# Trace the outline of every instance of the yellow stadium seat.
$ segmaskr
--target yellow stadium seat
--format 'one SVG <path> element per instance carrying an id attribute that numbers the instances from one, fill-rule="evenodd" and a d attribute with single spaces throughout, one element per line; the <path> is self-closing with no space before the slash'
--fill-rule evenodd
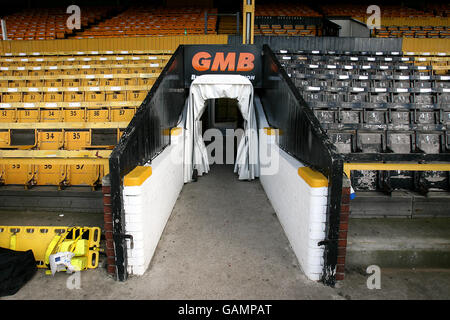
<path id="1" fill-rule="evenodd" d="M 43 150 L 57 150 L 62 148 L 64 144 L 64 133 L 61 131 L 41 131 L 39 132 L 38 133 L 38 149 Z"/>
<path id="2" fill-rule="evenodd" d="M 34 166 L 30 165 L 24 165 L 19 162 L 15 163 L 9 164 L 4 164 L 4 172 L 3 183 L 9 185 L 29 185 L 33 179 L 34 175 Z"/>
<path id="3" fill-rule="evenodd" d="M 156 79 L 150 78 L 138 78 L 138 85 L 142 85 L 151 86 L 153 85 Z"/>
<path id="4" fill-rule="evenodd" d="M 11 92 L 7 93 L 3 93 L 2 96 L 2 100 L 0 100 L 4 103 L 7 103 L 22 102 L 22 93 L 14 92 L 15 93 Z"/>
<path id="5" fill-rule="evenodd" d="M 103 175 L 101 166 L 97 165 L 89 165 L 82 163 L 71 165 L 68 166 L 68 181 L 70 185 L 86 185 L 93 186 L 99 183 L 100 179 Z"/>
<path id="6" fill-rule="evenodd" d="M 88 131 L 65 131 L 64 142 L 64 149 L 67 150 L 82 150 L 90 146 L 90 132 Z"/>
<path id="7" fill-rule="evenodd" d="M 41 102 L 42 100 L 42 94 L 40 93 L 34 92 L 31 92 L 27 93 L 23 93 L 23 102 L 28 103 L 34 103 Z"/>
<path id="8" fill-rule="evenodd" d="M 18 122 L 38 122 L 39 120 L 39 110 L 35 109 L 19 109 L 17 112 L 17 116 Z"/>
<path id="9" fill-rule="evenodd" d="M 138 101 L 142 102 L 145 98 L 146 97 L 148 92 L 146 91 L 128 91 L 127 94 L 127 100 L 132 101 Z"/>
<path id="10" fill-rule="evenodd" d="M 56 87 L 56 88 L 64 86 L 63 85 L 63 81 L 59 79 L 60 80 L 45 80 L 45 86 L 48 87 Z"/>
<path id="11" fill-rule="evenodd" d="M 81 86 L 81 83 L 79 79 L 64 79 L 63 82 L 63 86 L 66 87 L 77 87 Z"/>
<path id="12" fill-rule="evenodd" d="M 44 165 L 39 165 L 35 166 L 35 181 L 36 185 L 61 185 L 66 178 L 66 165 L 43 164 Z"/>
<path id="13" fill-rule="evenodd" d="M 4 131 L 0 131 L 0 148 L 6 148 L 10 147 L 10 131 L 8 130 Z"/>
<path id="14" fill-rule="evenodd" d="M 126 94 L 123 90 L 122 92 L 107 92 L 106 95 L 106 101 L 125 101 L 126 99 Z"/>
<path id="15" fill-rule="evenodd" d="M 17 114 L 15 109 L 0 109 L 0 122 L 15 122 L 16 120 L 16 114 Z"/>
<path id="16" fill-rule="evenodd" d="M 100 83 L 102 83 L 100 79 L 83 79 L 81 83 L 82 86 L 89 86 L 87 87 L 94 86 L 99 86 L 103 85 Z M 101 79 L 104 80 L 106 79 Z"/>
<path id="17" fill-rule="evenodd" d="M 39 88 L 40 87 L 44 87 L 45 83 L 44 80 L 28 80 L 26 84 L 26 86 L 30 88 L 31 87 Z"/>
<path id="18" fill-rule="evenodd" d="M 111 111 L 111 121 L 116 122 L 130 122 L 133 117 L 135 113 L 135 109 L 133 108 L 113 108 Z"/>
<path id="19" fill-rule="evenodd" d="M 65 109 L 63 110 L 64 114 L 64 121 L 67 122 L 84 122 L 85 120 L 85 109 L 78 108 L 75 108 L 71 109 Z"/>
<path id="20" fill-rule="evenodd" d="M 107 109 L 91 109 L 87 110 L 87 121 L 92 122 L 107 122 L 109 117 L 109 110 Z"/>
<path id="21" fill-rule="evenodd" d="M 120 80 L 120 84 L 118 85 L 127 86 L 133 86 L 138 85 L 138 79 L 136 78 L 133 78 L 129 79 L 117 79 Z"/>
<path id="22" fill-rule="evenodd" d="M 51 103 L 62 102 L 63 100 L 63 93 L 61 92 L 53 92 L 51 93 L 45 93 L 44 96 L 44 101 L 47 102 L 53 102 Z"/>
<path id="23" fill-rule="evenodd" d="M 61 109 L 41 109 L 41 121 L 44 122 L 60 122 L 62 118 L 62 113 Z"/>
<path id="24" fill-rule="evenodd" d="M 64 92 L 64 101 L 67 102 L 80 102 L 84 100 L 84 96 L 83 92 Z"/>
<path id="25" fill-rule="evenodd" d="M 123 85 L 120 80 L 122 79 L 112 78 L 114 79 L 106 79 L 102 78 L 104 79 L 100 79 L 100 85 L 103 86 L 119 86 Z"/>
<path id="26" fill-rule="evenodd" d="M 10 80 L 8 83 L 8 87 L 11 88 L 16 88 L 23 87 L 27 84 L 26 83 L 25 81 L 15 80 Z"/>
<path id="27" fill-rule="evenodd" d="M 46 71 L 44 70 L 30 70 L 28 75 L 31 76 L 44 76 L 46 73 Z"/>
<path id="28" fill-rule="evenodd" d="M 105 93 L 103 92 L 86 92 L 85 96 L 85 100 L 89 102 L 101 102 L 105 101 Z"/>

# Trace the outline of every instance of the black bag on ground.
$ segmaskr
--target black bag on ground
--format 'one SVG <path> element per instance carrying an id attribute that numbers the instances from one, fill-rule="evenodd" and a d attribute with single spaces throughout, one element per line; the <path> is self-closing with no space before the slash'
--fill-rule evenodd
<path id="1" fill-rule="evenodd" d="M 36 263 L 32 250 L 24 251 L 16 251 L 0 247 L 0 297 L 3 296 L 13 295 L 28 281 L 33 277 L 37 270 Z"/>

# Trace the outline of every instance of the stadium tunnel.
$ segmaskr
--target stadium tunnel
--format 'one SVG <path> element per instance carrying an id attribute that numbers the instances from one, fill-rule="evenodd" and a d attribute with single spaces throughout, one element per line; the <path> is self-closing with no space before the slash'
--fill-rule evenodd
<path id="1" fill-rule="evenodd" d="M 176 51 L 128 127 L 110 157 L 110 177 L 113 230 L 106 230 L 106 245 L 114 243 L 115 263 L 108 270 L 113 270 L 119 280 L 125 280 L 128 274 L 143 274 L 147 268 L 177 198 L 185 182 L 189 182 L 208 170 L 208 157 L 200 135 L 201 129 L 197 123 L 205 109 L 208 99 L 229 98 L 237 100 L 243 117 L 244 134 L 237 149 L 235 170 L 244 181 L 258 177 L 280 221 L 304 272 L 312 280 L 321 280 L 330 284 L 334 283 L 336 275 L 338 229 L 342 188 L 342 164 L 328 139 L 311 111 L 302 107 L 304 102 L 269 47 L 253 46 L 199 45 L 195 46 L 180 46 Z M 291 192 L 285 193 L 278 187 L 283 184 L 290 184 Z M 301 137 L 305 143 L 294 143 L 291 139 L 296 136 Z M 191 158 L 192 145 L 200 146 Z M 192 165 L 187 164 L 193 158 Z"/>
<path id="2" fill-rule="evenodd" d="M 147 269 L 170 214 L 184 183 L 207 171 L 208 160 L 204 150 L 194 157 L 193 166 L 186 168 L 186 146 L 194 142 L 191 135 L 198 135 L 197 142 L 203 143 L 198 133 L 204 133 L 200 127 L 186 125 L 186 119 L 195 120 L 188 114 L 191 91 L 197 80 L 202 85 L 209 82 L 209 87 L 223 83 L 229 74 L 247 78 L 253 87 L 259 163 L 257 167 L 260 181 L 276 213 L 303 271 L 308 278 L 332 285 L 338 280 L 343 279 L 352 186 L 359 191 L 365 186 L 357 177 L 366 170 L 389 172 L 393 170 L 429 171 L 440 170 L 445 173 L 448 169 L 449 154 L 444 147 L 439 153 L 410 153 L 406 154 L 384 153 L 380 149 L 345 152 L 334 139 L 331 131 L 326 132 L 315 109 L 310 107 L 314 102 L 306 102 L 300 92 L 294 83 L 286 52 L 282 50 L 276 54 L 266 45 L 182 45 L 176 51 L 128 127 L 110 157 L 110 192 L 104 197 L 111 197 L 113 223 L 110 230 L 106 231 L 107 241 L 114 250 L 114 262 L 107 267 L 120 280 L 125 280 L 129 274 L 143 274 Z M 201 98 L 201 109 L 196 120 L 200 120 L 203 110 L 208 110 L 202 119 L 212 119 L 208 114 L 213 108 L 204 106 L 214 104 L 209 98 L 236 98 L 236 95 L 215 95 L 211 93 Z M 303 57 L 310 55 L 337 54 L 326 49 L 295 52 Z M 367 136 L 359 135 L 359 145 L 371 144 L 373 134 L 369 132 Z M 368 56 L 378 57 L 380 51 L 362 53 Z M 249 134 L 244 134 L 242 145 L 251 141 Z M 290 185 L 290 193 L 281 192 L 283 185 Z M 156 196 L 156 190 L 163 190 L 164 196 Z M 244 118 L 244 130 L 248 126 Z M 158 215 L 148 215 L 149 211 Z"/>

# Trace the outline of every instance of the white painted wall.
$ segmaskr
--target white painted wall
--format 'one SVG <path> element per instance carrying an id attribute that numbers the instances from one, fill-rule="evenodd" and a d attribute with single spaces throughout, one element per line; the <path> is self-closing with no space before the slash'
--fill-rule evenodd
<path id="1" fill-rule="evenodd" d="M 180 192 L 183 186 L 183 133 L 176 136 L 172 136 L 172 143 L 160 154 L 154 159 L 151 165 L 152 169 L 152 175 L 140 186 L 125 186 L 123 192 L 125 216 L 125 232 L 132 235 L 134 244 L 132 249 L 129 240 L 127 253 L 128 257 L 128 274 L 140 275 L 144 274 L 150 263 L 160 238 Z"/>
<path id="2" fill-rule="evenodd" d="M 298 174 L 298 167 L 305 167 L 302 163 L 292 157 L 279 148 L 274 137 L 269 136 L 259 129 L 259 140 L 260 151 L 267 149 L 263 144 L 270 144 L 279 155 L 278 159 L 279 167 L 275 174 L 265 174 L 265 170 L 261 169 L 260 181 L 275 211 L 303 271 L 310 280 L 319 280 L 322 273 L 324 248 L 316 244 L 325 238 L 325 230 L 328 188 L 311 188 Z M 266 119 L 258 97 L 255 97 L 256 109 L 256 114 L 258 121 L 258 128 L 261 129 L 269 126 Z"/>
<path id="3" fill-rule="evenodd" d="M 337 24 L 342 28 L 339 31 L 339 37 L 370 37 L 370 30 L 361 22 L 351 18 L 344 18 L 340 19 L 335 19 L 329 20 Z"/>

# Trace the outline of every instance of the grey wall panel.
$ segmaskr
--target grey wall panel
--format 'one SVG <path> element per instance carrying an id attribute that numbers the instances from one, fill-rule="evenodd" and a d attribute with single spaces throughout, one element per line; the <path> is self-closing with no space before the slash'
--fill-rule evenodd
<path id="1" fill-rule="evenodd" d="M 354 51 L 402 51 L 402 38 L 366 38 L 344 37 L 310 37 L 288 36 L 255 36 L 255 44 L 260 45 L 266 44 L 270 46 L 273 51 L 283 49 L 296 51 L 297 50 L 331 50 Z M 242 43 L 242 37 L 234 35 L 229 37 L 229 44 L 237 45 Z"/>

